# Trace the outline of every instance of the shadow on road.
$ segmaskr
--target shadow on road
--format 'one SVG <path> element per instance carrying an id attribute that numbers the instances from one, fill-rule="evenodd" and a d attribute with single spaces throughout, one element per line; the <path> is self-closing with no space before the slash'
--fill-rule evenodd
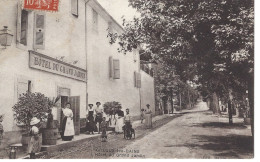
<path id="1" fill-rule="evenodd" d="M 235 135 L 223 136 L 217 136 L 197 135 L 193 135 L 193 139 L 197 140 L 199 142 L 192 143 L 188 143 L 181 145 L 168 145 L 164 147 L 187 147 L 191 149 L 204 150 L 211 150 L 215 153 L 210 155 L 212 156 L 204 156 L 201 158 L 212 158 L 224 158 L 222 159 L 231 158 L 241 158 L 239 157 L 253 158 L 253 140 L 252 136 Z"/>
<path id="2" fill-rule="evenodd" d="M 194 135 L 194 139 L 195 138 L 201 142 L 203 141 L 207 141 L 206 143 L 201 145 L 197 145 L 199 148 L 207 150 L 212 150 L 216 152 L 215 156 L 217 156 L 223 158 L 238 158 L 240 154 L 241 156 L 242 154 L 246 155 L 248 154 L 248 155 L 252 154 L 253 156 L 253 137 L 251 136 L 236 135 L 222 136 L 214 136 L 198 135 Z"/>
<path id="3" fill-rule="evenodd" d="M 229 123 L 219 122 L 211 122 L 207 123 L 204 123 L 194 124 L 189 127 L 197 127 L 212 128 L 216 128 L 231 129 L 246 129 L 247 127 L 242 123 L 233 123 L 231 126 Z"/>

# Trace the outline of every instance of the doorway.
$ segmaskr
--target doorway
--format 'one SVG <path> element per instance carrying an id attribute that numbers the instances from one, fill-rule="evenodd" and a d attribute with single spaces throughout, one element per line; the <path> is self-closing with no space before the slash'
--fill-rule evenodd
<path id="1" fill-rule="evenodd" d="M 73 121 L 74 123 L 75 135 L 79 135 L 80 133 L 80 96 L 70 96 L 70 89 L 61 87 L 58 87 L 58 97 L 59 95 L 61 99 L 60 102 L 61 108 L 66 108 L 65 107 L 68 102 L 71 104 L 71 108 L 73 113 Z M 62 120 L 64 116 L 61 109 L 60 114 L 60 124 L 62 121 Z M 59 129 L 61 129 L 61 123 L 60 126 Z"/>

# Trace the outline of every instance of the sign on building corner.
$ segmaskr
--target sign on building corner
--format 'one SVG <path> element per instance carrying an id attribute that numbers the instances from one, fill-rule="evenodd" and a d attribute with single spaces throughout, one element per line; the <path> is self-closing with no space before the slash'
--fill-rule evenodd
<path id="1" fill-rule="evenodd" d="M 23 0 L 23 7 L 24 9 L 35 10 L 54 11 L 58 11 L 59 4 L 59 0 Z"/>

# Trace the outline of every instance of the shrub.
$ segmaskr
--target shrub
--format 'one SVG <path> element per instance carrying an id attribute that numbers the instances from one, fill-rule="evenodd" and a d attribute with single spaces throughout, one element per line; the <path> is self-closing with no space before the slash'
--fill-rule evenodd
<path id="1" fill-rule="evenodd" d="M 110 102 L 106 102 L 103 106 L 104 108 L 104 112 L 107 114 L 111 114 L 113 107 L 114 109 L 114 111 L 120 110 L 122 107 L 121 108 L 121 103 L 114 101 Z"/>
<path id="2" fill-rule="evenodd" d="M 37 117 L 42 122 L 47 120 L 48 114 L 50 112 L 53 105 L 53 101 L 52 101 L 43 95 L 45 94 L 38 93 L 34 93 L 28 92 L 27 93 L 23 93 L 22 96 L 19 97 L 18 101 L 12 108 L 14 112 L 14 118 L 17 122 L 17 124 L 25 128 L 26 133 L 29 133 L 30 126 L 30 122 L 33 117 Z"/>

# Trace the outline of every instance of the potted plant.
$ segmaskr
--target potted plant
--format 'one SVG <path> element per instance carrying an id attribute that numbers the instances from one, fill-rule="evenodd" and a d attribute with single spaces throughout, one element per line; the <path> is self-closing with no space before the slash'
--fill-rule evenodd
<path id="1" fill-rule="evenodd" d="M 12 108 L 14 112 L 14 118 L 16 121 L 18 126 L 22 128 L 23 131 L 22 136 L 22 140 L 21 142 L 26 150 L 30 139 L 29 132 L 30 134 L 30 123 L 32 119 L 32 118 L 37 117 L 35 118 L 39 119 L 41 124 L 47 121 L 48 113 L 53 105 L 53 102 L 42 94 L 40 93 L 36 93 L 26 92 L 28 93 L 24 93 L 19 97 L 18 101 Z"/>

